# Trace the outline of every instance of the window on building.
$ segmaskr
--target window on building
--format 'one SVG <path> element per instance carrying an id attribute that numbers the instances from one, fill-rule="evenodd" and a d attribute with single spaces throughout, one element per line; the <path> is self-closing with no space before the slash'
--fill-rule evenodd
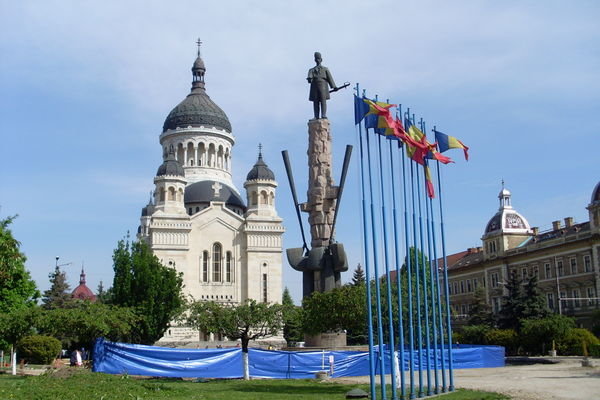
<path id="1" fill-rule="evenodd" d="M 467 306 L 464 304 L 462 304 L 461 307 L 461 316 L 463 317 L 467 316 Z"/>
<path id="2" fill-rule="evenodd" d="M 476 290 L 477 290 L 478 284 L 478 280 L 479 279 L 475 278 L 473 280 L 473 289 Z"/>
<path id="3" fill-rule="evenodd" d="M 539 271 L 537 266 L 534 266 L 533 269 L 533 275 L 537 278 L 539 279 Z"/>
<path id="4" fill-rule="evenodd" d="M 524 267 L 523 269 L 522 267 L 521 274 L 522 276 L 520 277 L 524 280 L 527 279 L 528 275 L 528 272 L 526 267 Z"/>
<path id="5" fill-rule="evenodd" d="M 208 251 L 204 251 L 203 253 L 202 262 L 202 281 L 204 282 L 208 282 L 208 275 L 209 277 L 208 268 L 208 261 L 209 255 Z"/>
<path id="6" fill-rule="evenodd" d="M 597 302 L 596 301 L 594 298 L 597 296 L 596 295 L 594 287 L 588 287 L 587 289 L 588 305 L 593 305 Z"/>
<path id="7" fill-rule="evenodd" d="M 501 307 L 500 304 L 500 298 L 496 297 L 492 298 L 492 308 L 494 313 L 496 313 L 500 312 Z"/>
<path id="8" fill-rule="evenodd" d="M 498 274 L 496 273 L 492 273 L 490 277 L 491 280 L 491 284 L 492 288 L 495 288 L 499 286 Z"/>
<path id="9" fill-rule="evenodd" d="M 233 265 L 232 254 L 229 250 L 226 254 L 226 261 L 225 278 L 226 282 L 232 282 L 232 273 Z"/>
<path id="10" fill-rule="evenodd" d="M 469 292 L 469 294 L 472 290 L 471 281 L 470 279 L 466 281 L 467 292 Z"/>
<path id="11" fill-rule="evenodd" d="M 553 293 L 547 293 L 547 301 L 548 307 L 550 310 L 554 310 L 555 307 L 554 302 L 554 298 Z"/>
<path id="12" fill-rule="evenodd" d="M 557 263 L 558 276 L 560 277 L 564 275 L 564 271 L 563 262 L 562 260 L 558 260 Z"/>
<path id="13" fill-rule="evenodd" d="M 573 289 L 572 292 L 572 296 L 574 300 L 572 302 L 573 306 L 576 307 L 580 307 L 580 299 L 579 301 L 580 295 L 580 290 L 578 289 Z"/>
<path id="14" fill-rule="evenodd" d="M 262 276 L 262 283 L 263 294 L 262 292 L 263 301 L 264 303 L 268 302 L 268 282 L 267 275 L 265 272 Z"/>
<path id="15" fill-rule="evenodd" d="M 212 253 L 213 260 L 213 282 L 222 282 L 221 272 L 222 274 L 221 266 L 222 268 L 222 246 L 218 243 L 213 243 L 213 255 Z"/>
<path id="16" fill-rule="evenodd" d="M 550 263 L 546 263 L 544 264 L 545 270 L 545 278 L 547 279 L 552 278 L 552 272 L 551 265 Z"/>
<path id="17" fill-rule="evenodd" d="M 461 280 L 460 283 L 460 292 L 461 294 L 465 292 L 464 281 Z"/>
<path id="18" fill-rule="evenodd" d="M 454 294 L 458 294 L 459 293 L 458 290 L 458 283 L 456 282 L 454 282 Z"/>
<path id="19" fill-rule="evenodd" d="M 449 290 L 449 294 L 452 295 L 453 293 L 453 286 L 451 285 L 449 285 L 448 290 Z"/>
<path id="20" fill-rule="evenodd" d="M 583 258 L 584 262 L 584 266 L 585 272 L 590 272 L 592 271 L 591 262 L 591 258 L 589 255 L 585 255 Z"/>
<path id="21" fill-rule="evenodd" d="M 568 305 L 564 299 L 567 298 L 566 292 L 562 291 L 561 290 L 558 300 L 560 303 L 560 307 Z"/>
<path id="22" fill-rule="evenodd" d="M 571 258 L 570 259 L 570 270 L 571 274 L 577 274 L 577 261 L 575 257 Z"/>

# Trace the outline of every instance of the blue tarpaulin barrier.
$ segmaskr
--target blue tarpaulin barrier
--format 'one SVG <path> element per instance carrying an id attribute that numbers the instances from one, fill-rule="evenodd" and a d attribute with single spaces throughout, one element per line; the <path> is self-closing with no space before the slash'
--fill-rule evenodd
<path id="1" fill-rule="evenodd" d="M 99 338 L 95 343 L 93 368 L 94 372 L 166 377 L 211 378 L 239 378 L 243 377 L 242 364 L 242 352 L 240 348 L 220 349 L 181 349 L 111 342 Z M 249 353 L 249 362 L 250 376 L 258 378 L 273 378 L 288 379 L 313 378 L 318 371 L 333 369 L 332 377 L 357 376 L 369 375 L 369 360 L 367 352 L 347 351 L 312 351 L 300 352 L 263 350 L 250 348 Z M 504 367 L 504 348 L 499 346 L 461 345 L 452 349 L 454 369 Z M 420 364 L 418 354 L 415 350 L 413 366 L 415 370 L 427 368 L 426 354 L 423 350 Z M 443 352 L 431 350 L 429 354 L 429 368 L 434 369 L 434 357 L 438 357 L 438 367 L 441 366 Z M 384 356 L 386 369 L 386 374 L 390 372 L 390 354 L 386 351 Z M 405 349 L 403 362 L 407 371 L 410 363 L 409 352 Z M 331 355 L 334 364 L 329 364 Z M 447 351 L 444 356 L 447 363 Z"/>

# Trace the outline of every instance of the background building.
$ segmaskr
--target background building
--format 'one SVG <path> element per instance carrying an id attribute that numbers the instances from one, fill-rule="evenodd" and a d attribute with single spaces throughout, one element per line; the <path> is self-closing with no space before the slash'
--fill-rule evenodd
<path id="1" fill-rule="evenodd" d="M 600 286 L 600 182 L 594 189 L 588 207 L 590 221 L 575 223 L 571 217 L 553 221 L 551 231 L 540 232 L 538 228 L 530 226 L 527 220 L 512 207 L 510 192 L 504 187 L 499 195 L 500 209 L 489 221 L 482 237 L 482 246 L 448 256 L 450 299 L 456 321 L 459 325 L 468 318 L 475 290 L 479 287 L 485 288 L 486 298 L 494 313 L 499 312 L 502 304 L 502 296 L 506 294 L 503 284 L 513 271 L 523 278 L 536 275 L 549 307 L 552 311 L 575 317 L 579 325 L 588 327 L 590 313 L 599 308 L 598 293 Z"/>
<path id="2" fill-rule="evenodd" d="M 250 298 L 262 302 L 281 303 L 282 289 L 282 236 L 284 228 L 275 206 L 277 182 L 273 173 L 264 162 L 260 148 L 256 163 L 247 175 L 244 185 L 246 193 L 243 197 L 232 182 L 232 157 L 235 140 L 228 117 L 208 96 L 205 89 L 205 66 L 199 52 L 191 70 L 193 78 L 191 92 L 167 116 L 159 139 L 164 159 L 154 178 L 155 190 L 149 203 L 143 208 L 138 236 L 149 244 L 153 252 L 164 264 L 182 272 L 185 293 L 197 300 L 238 303 Z M 160 341 L 198 341 L 198 332 L 184 327 L 172 327 Z M 209 341 L 214 339 L 201 334 L 200 339 Z"/>

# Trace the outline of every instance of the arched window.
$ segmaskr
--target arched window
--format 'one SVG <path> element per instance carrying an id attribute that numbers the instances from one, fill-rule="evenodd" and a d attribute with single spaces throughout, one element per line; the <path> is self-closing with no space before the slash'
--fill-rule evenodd
<path id="1" fill-rule="evenodd" d="M 221 268 L 222 264 L 222 246 L 218 243 L 213 243 L 213 255 L 212 253 L 213 260 L 213 282 L 221 282 L 222 280 L 221 276 L 222 272 Z"/>
<path id="2" fill-rule="evenodd" d="M 175 201 L 175 189 L 173 187 L 169 187 L 168 190 L 168 200 L 171 201 Z"/>
<path id="3" fill-rule="evenodd" d="M 229 250 L 226 254 L 226 260 L 225 277 L 225 281 L 228 282 L 232 282 L 233 264 L 232 254 Z"/>
<path id="4" fill-rule="evenodd" d="M 208 282 L 208 275 L 209 277 L 208 268 L 208 264 L 209 252 L 207 251 L 203 251 L 202 264 L 202 279 L 200 279 L 204 282 Z"/>
<path id="5" fill-rule="evenodd" d="M 260 203 L 265 205 L 268 204 L 268 195 L 266 191 L 261 191 L 260 198 Z"/>

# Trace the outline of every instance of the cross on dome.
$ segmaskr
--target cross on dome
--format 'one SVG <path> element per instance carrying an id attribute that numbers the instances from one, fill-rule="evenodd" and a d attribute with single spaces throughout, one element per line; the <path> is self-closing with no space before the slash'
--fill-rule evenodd
<path id="1" fill-rule="evenodd" d="M 201 44 L 203 43 L 199 37 L 196 42 L 197 46 L 198 46 L 197 51 L 197 56 L 200 57 L 200 52 Z"/>
<path id="2" fill-rule="evenodd" d="M 215 182 L 211 187 L 214 191 L 214 196 L 217 197 L 220 195 L 220 190 L 222 189 L 222 185 L 218 182 Z"/>

